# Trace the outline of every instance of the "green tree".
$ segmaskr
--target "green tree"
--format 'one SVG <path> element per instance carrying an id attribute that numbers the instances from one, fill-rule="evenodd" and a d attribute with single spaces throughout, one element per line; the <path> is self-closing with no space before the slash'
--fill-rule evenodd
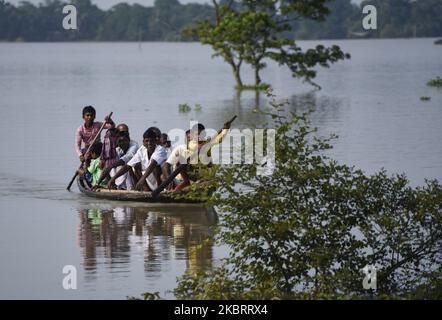
<path id="1" fill-rule="evenodd" d="M 98 36 L 99 27 L 103 24 L 105 13 L 95 5 L 91 3 L 91 0 L 72 0 L 70 3 L 74 5 L 77 9 L 78 21 L 78 29 L 74 33 L 70 30 L 65 30 L 66 37 L 70 40 L 96 40 Z"/>
<path id="2" fill-rule="evenodd" d="M 17 34 L 17 38 L 24 40 L 31 41 L 42 41 L 44 36 L 42 25 L 40 22 L 41 17 L 39 13 L 38 7 L 29 2 L 22 2 L 20 6 L 17 9 L 17 14 L 16 27 L 21 31 Z"/>
<path id="3" fill-rule="evenodd" d="M 325 21 L 317 21 L 306 19 L 299 19 L 292 22 L 291 23 L 294 36 L 299 39 L 340 39 L 347 38 L 351 29 L 351 25 L 355 19 L 360 19 L 360 15 L 356 16 L 359 10 L 357 6 L 351 3 L 351 0 L 333 0 L 326 4 L 327 8 L 329 9 L 330 13 Z M 359 20 L 358 22 L 359 26 L 361 23 Z"/>
<path id="4" fill-rule="evenodd" d="M 146 40 L 149 30 L 148 23 L 151 11 L 150 9 L 135 4 L 131 5 L 124 3 L 119 3 L 106 12 L 104 22 L 100 25 L 98 33 L 98 40 L 115 41 L 133 41 Z"/>
<path id="5" fill-rule="evenodd" d="M 215 52 L 214 56 L 220 56 L 231 66 L 238 90 L 245 88 L 241 76 L 241 67 L 243 63 L 249 64 L 254 69 L 255 81 L 253 87 L 257 89 L 266 88 L 261 82 L 260 71 L 266 67 L 266 60 L 273 60 L 288 67 L 294 77 L 300 77 L 310 82 L 315 77 L 316 73 L 312 68 L 318 65 L 327 67 L 329 64 L 350 57 L 341 51 L 339 47 L 335 46 L 328 48 L 321 46 L 304 51 L 291 39 L 284 37 L 292 28 L 289 22 L 300 17 L 319 21 L 324 20 L 329 11 L 325 4 L 329 0 L 288 0 L 280 2 L 275 0 L 260 0 L 256 1 L 246 0 L 217 2 L 217 0 L 212 0 L 215 10 L 215 20 L 198 20 L 193 27 L 187 29 L 185 34 L 198 39 L 201 43 L 212 46 Z"/>
<path id="6" fill-rule="evenodd" d="M 433 37 L 442 35 L 442 19 L 440 18 L 442 15 L 442 2 L 437 0 L 427 0 L 423 1 L 421 0 L 419 1 L 412 2 L 412 14 L 411 21 L 414 32 L 414 37 Z"/>
<path id="7" fill-rule="evenodd" d="M 276 132 L 276 162 L 272 174 L 257 175 L 257 165 L 236 165 L 207 169 L 203 174 L 217 191 L 212 197 L 205 198 L 222 213 L 217 241 L 230 248 L 229 257 L 218 267 L 211 271 L 193 274 L 187 273 L 180 278 L 175 293 L 178 298 L 189 299 L 347 298 L 369 297 L 370 292 L 365 291 L 362 285 L 363 275 L 361 271 L 369 263 L 377 267 L 377 297 L 382 298 L 412 298 L 416 297 L 435 298 L 440 296 L 442 256 L 442 187 L 437 181 L 427 181 L 424 187 L 411 188 L 404 175 L 388 176 L 383 170 L 370 176 L 349 166 L 342 165 L 324 155 L 333 137 L 326 139 L 316 137 L 314 128 L 309 125 L 307 115 L 287 114 L 279 104 L 271 103 L 277 109 L 270 112 Z"/>
<path id="8" fill-rule="evenodd" d="M 18 36 L 20 32 L 17 27 L 18 25 L 18 16 L 17 18 L 18 13 L 16 8 L 10 4 L 5 2 L 4 0 L 0 0 L 0 39 L 7 40 L 15 40 Z"/>

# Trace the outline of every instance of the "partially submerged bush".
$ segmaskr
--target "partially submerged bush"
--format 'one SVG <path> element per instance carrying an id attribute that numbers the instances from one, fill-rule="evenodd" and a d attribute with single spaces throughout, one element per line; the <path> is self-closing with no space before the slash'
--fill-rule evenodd
<path id="1" fill-rule="evenodd" d="M 370 176 L 349 166 L 341 165 L 324 155 L 324 151 L 331 148 L 330 141 L 333 137 L 326 139 L 318 138 L 310 125 L 306 114 L 285 116 L 280 105 L 273 102 L 274 111 L 270 112 L 276 132 L 276 161 L 273 173 L 269 175 L 256 175 L 257 165 L 237 165 L 210 168 L 205 177 L 217 191 L 213 196 L 205 199 L 223 213 L 217 238 L 218 243 L 228 245 L 230 249 L 229 257 L 223 260 L 220 266 L 211 271 L 198 274 L 186 274 L 180 278 L 174 295 L 182 299 L 356 298 L 366 297 L 370 293 L 362 287 L 363 274 L 361 270 L 369 263 L 377 268 L 377 297 L 411 298 L 428 294 L 427 298 L 440 296 L 441 283 L 440 270 L 442 259 L 442 186 L 436 181 L 427 181 L 423 187 L 412 188 L 404 175 L 388 176 L 384 170 Z"/>
<path id="2" fill-rule="evenodd" d="M 438 77 L 436 79 L 432 79 L 427 82 L 428 87 L 429 86 L 438 87 L 442 87 L 442 78 Z"/>

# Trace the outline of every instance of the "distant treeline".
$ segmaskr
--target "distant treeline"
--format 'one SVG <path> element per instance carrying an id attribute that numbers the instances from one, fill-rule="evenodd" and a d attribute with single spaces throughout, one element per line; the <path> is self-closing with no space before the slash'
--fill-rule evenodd
<path id="1" fill-rule="evenodd" d="M 25 1 L 15 6 L 3 0 L 0 0 L 0 41 L 168 41 L 183 41 L 182 30 L 195 20 L 202 19 L 214 19 L 214 8 L 207 4 L 181 4 L 176 0 L 156 0 L 153 7 L 146 7 L 136 4 L 131 5 L 124 3 L 117 4 L 108 10 L 101 10 L 89 0 L 75 0 L 69 1 L 47 0 L 37 6 Z M 293 22 L 293 34 L 287 35 L 299 39 L 334 39 L 364 37 L 372 38 L 407 37 L 442 37 L 442 0 L 366 0 L 359 6 L 354 4 L 349 0 L 331 0 L 328 6 L 331 12 L 326 21 L 321 23 L 303 20 Z M 376 6 L 378 15 L 378 29 L 366 31 L 362 29 L 362 7 L 368 4 Z M 63 15 L 62 8 L 68 3 L 76 6 L 78 14 L 78 30 L 64 30 L 62 26 Z"/>

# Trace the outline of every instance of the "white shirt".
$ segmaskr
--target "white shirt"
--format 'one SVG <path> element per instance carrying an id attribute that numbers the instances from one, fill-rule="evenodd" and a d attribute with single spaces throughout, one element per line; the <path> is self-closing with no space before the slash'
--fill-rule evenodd
<path id="1" fill-rule="evenodd" d="M 133 158 L 126 163 L 133 168 L 136 164 L 141 163 L 142 174 L 143 173 L 144 175 L 144 173 L 150 164 L 152 160 L 154 160 L 158 163 L 156 164 L 161 166 L 167 158 L 167 153 L 163 146 L 157 145 L 151 157 L 149 158 L 147 149 L 143 144 L 137 151 L 133 157 L 131 157 Z"/>
<path id="2" fill-rule="evenodd" d="M 189 158 L 193 156 L 196 152 L 196 159 L 190 159 L 190 164 L 193 161 L 200 161 L 199 157 L 198 144 L 196 141 L 192 140 L 187 145 L 183 144 L 176 146 L 168 157 L 166 162 L 173 166 L 177 165 L 177 163 L 183 164 L 188 163 Z M 203 150 L 208 153 L 213 146 L 220 143 L 225 136 L 227 135 L 228 131 L 227 129 L 223 129 L 220 134 L 219 134 L 214 138 L 205 143 L 203 147 Z M 208 155 L 206 155 L 207 164 L 211 162 L 211 157 Z"/>
<path id="3" fill-rule="evenodd" d="M 127 152 L 125 152 L 119 147 L 116 148 L 116 149 L 119 159 L 124 161 L 124 163 L 128 163 L 133 157 L 136 153 L 139 148 L 138 143 L 132 140 L 131 139 Z"/>
<path id="4" fill-rule="evenodd" d="M 182 164 L 188 163 L 187 162 L 187 161 L 191 154 L 189 150 L 188 151 L 187 146 L 186 144 L 182 144 L 175 147 L 168 157 L 166 162 L 173 166 L 177 165 L 178 161 Z"/>

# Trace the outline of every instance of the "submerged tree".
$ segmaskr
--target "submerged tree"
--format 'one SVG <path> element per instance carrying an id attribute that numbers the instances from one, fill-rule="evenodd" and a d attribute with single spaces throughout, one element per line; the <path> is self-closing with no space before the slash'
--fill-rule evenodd
<path id="1" fill-rule="evenodd" d="M 338 46 L 333 46 L 329 48 L 319 45 L 314 48 L 303 51 L 295 42 L 287 36 L 292 30 L 291 22 L 301 17 L 317 21 L 324 21 L 329 11 L 325 5 L 328 0 L 238 0 L 222 1 L 212 0 L 215 10 L 215 20 L 199 20 L 191 27 L 185 30 L 186 35 L 196 38 L 203 44 L 211 45 L 215 52 L 214 56 L 220 56 L 231 66 L 238 90 L 248 87 L 259 89 L 269 87 L 261 82 L 260 71 L 266 67 L 266 60 L 272 60 L 281 65 L 287 66 L 291 71 L 293 76 L 302 78 L 311 83 L 316 74 L 314 67 L 318 65 L 326 67 L 330 64 L 342 59 L 349 58 L 349 54 L 344 54 Z M 244 63 L 250 65 L 254 71 L 255 82 L 253 86 L 244 86 L 241 76 L 241 67 Z"/>
<path id="2" fill-rule="evenodd" d="M 427 181 L 425 186 L 412 189 L 404 175 L 388 176 L 384 171 L 369 175 L 326 157 L 323 152 L 331 147 L 330 140 L 315 136 L 315 130 L 309 125 L 307 115 L 283 114 L 279 104 L 271 103 L 278 111 L 270 111 L 276 131 L 276 160 L 273 172 L 266 175 L 257 175 L 257 164 L 214 167 L 208 169 L 202 174 L 217 192 L 207 199 L 222 212 L 218 242 L 230 247 L 229 257 L 218 267 L 211 271 L 197 274 L 187 273 L 180 279 L 175 293 L 178 298 L 191 299 L 339 298 L 367 297 L 371 292 L 364 289 L 362 268 L 372 264 L 377 270 L 377 298 L 438 298 L 442 289 L 442 186 L 436 181 Z"/>

